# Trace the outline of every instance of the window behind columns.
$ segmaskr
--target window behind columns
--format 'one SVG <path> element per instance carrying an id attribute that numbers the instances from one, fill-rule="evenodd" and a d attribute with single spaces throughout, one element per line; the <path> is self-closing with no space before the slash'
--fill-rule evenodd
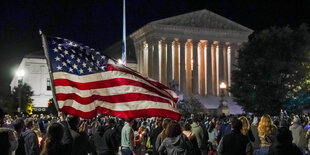
<path id="1" fill-rule="evenodd" d="M 217 96 L 219 95 L 219 70 L 218 72 L 219 65 L 219 61 L 218 63 L 219 57 L 219 50 L 218 43 L 214 43 L 213 45 L 212 43 L 211 57 L 212 55 L 212 82 L 213 90 L 213 94 Z"/>

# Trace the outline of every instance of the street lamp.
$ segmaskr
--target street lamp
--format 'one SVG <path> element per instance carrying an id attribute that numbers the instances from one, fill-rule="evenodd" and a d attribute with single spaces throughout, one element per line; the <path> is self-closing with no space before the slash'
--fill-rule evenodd
<path id="1" fill-rule="evenodd" d="M 23 77 L 25 74 L 24 70 L 18 70 L 16 73 L 16 74 L 18 78 L 18 88 L 19 88 L 18 92 L 19 90 L 18 95 L 18 102 L 19 104 L 18 109 L 18 113 L 21 113 L 21 94 L 23 83 Z"/>
<path id="2" fill-rule="evenodd" d="M 221 93 L 220 98 L 221 96 L 220 103 L 218 109 L 218 115 L 223 115 L 221 114 L 229 115 L 230 112 L 229 109 L 227 102 L 225 98 L 225 92 L 227 88 L 227 85 L 223 82 L 222 81 L 220 85 Z"/>

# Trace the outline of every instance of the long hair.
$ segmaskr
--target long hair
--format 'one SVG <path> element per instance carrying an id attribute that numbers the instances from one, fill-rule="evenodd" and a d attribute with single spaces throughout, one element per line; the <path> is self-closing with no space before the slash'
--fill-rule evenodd
<path id="1" fill-rule="evenodd" d="M 242 123 L 241 133 L 244 135 L 248 135 L 247 134 L 250 128 L 250 124 L 248 120 L 245 116 L 242 116 L 238 118 Z"/>
<path id="2" fill-rule="evenodd" d="M 61 153 L 60 147 L 62 146 L 62 142 L 61 142 L 64 132 L 63 126 L 61 124 L 57 123 L 51 123 L 47 130 L 47 138 L 43 147 L 43 149 L 41 155 L 46 155 L 57 154 Z"/>
<path id="3" fill-rule="evenodd" d="M 269 135 L 272 134 L 272 133 L 276 128 L 271 118 L 268 114 L 264 114 L 261 118 L 261 119 L 258 126 L 258 132 L 259 136 Z"/>
<path id="4" fill-rule="evenodd" d="M 161 143 L 167 136 L 166 130 L 168 126 L 171 121 L 171 119 L 165 118 L 162 123 L 163 131 L 160 133 Z"/>

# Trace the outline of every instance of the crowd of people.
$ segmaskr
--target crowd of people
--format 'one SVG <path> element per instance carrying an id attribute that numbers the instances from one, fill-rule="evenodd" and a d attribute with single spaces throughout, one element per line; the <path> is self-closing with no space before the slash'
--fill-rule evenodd
<path id="1" fill-rule="evenodd" d="M 75 155 L 114 155 L 118 154 L 129 155 L 201 155 L 305 155 L 309 154 L 310 146 L 310 117 L 305 115 L 301 116 L 295 115 L 290 116 L 284 115 L 277 117 L 272 117 L 266 114 L 261 116 L 245 115 L 236 116 L 236 115 L 216 117 L 205 115 L 192 115 L 189 117 L 183 117 L 178 121 L 172 120 L 168 118 L 152 118 L 122 119 L 110 116 L 100 115 L 90 120 L 86 120 L 75 116 L 60 114 L 57 116 L 46 115 L 18 116 L 5 115 L 0 117 L 0 154 L 9 155 L 13 154 L 18 155 L 66 155 L 70 154 Z"/>

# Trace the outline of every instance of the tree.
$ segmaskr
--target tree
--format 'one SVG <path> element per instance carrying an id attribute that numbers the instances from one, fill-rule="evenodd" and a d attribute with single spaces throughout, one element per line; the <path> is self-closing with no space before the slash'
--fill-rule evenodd
<path id="1" fill-rule="evenodd" d="M 191 114 L 196 114 L 202 110 L 202 105 L 200 101 L 196 98 L 192 96 L 193 97 L 191 97 L 187 99 L 182 100 L 177 103 L 177 108 L 183 116 L 187 116 Z"/>
<path id="2" fill-rule="evenodd" d="M 269 113 L 270 114 L 277 114 L 285 103 L 287 103 L 289 98 L 297 94 L 300 90 L 305 89 L 309 82 L 310 64 L 309 58 L 310 46 L 310 35 L 306 26 L 302 25 L 295 30 L 294 30 L 289 27 L 279 28 L 273 27 L 251 35 L 248 42 L 243 44 L 239 52 L 238 62 L 235 69 L 232 73 L 232 85 L 230 89 L 235 101 L 247 112 L 253 112 L 257 114 Z"/>
<path id="3" fill-rule="evenodd" d="M 21 84 L 20 82 L 19 85 L 13 88 L 12 94 L 9 95 L 9 99 L 7 103 L 7 112 L 11 114 L 15 112 L 17 112 L 18 104 L 19 91 L 22 91 L 20 92 L 21 102 L 21 111 L 26 113 L 30 111 L 27 111 L 27 107 L 29 107 L 29 104 L 32 104 L 32 101 L 31 97 L 33 94 L 33 92 L 31 86 L 26 83 Z"/>

